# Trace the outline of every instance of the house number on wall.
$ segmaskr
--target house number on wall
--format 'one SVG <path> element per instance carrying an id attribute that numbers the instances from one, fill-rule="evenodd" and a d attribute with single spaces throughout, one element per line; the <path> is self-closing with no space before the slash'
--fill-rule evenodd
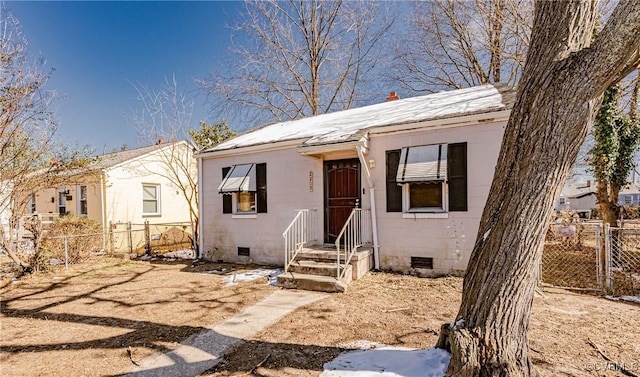
<path id="1" fill-rule="evenodd" d="M 313 173 L 311 170 L 309 173 L 309 191 L 312 192 L 313 192 Z"/>

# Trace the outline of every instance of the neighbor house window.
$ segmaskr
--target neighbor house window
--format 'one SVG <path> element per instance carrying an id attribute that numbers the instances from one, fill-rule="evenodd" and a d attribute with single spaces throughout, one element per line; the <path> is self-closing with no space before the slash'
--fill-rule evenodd
<path id="1" fill-rule="evenodd" d="M 386 151 L 387 203 L 387 212 L 421 213 L 443 213 L 451 211 L 467 211 L 466 143 L 457 143 L 453 144 L 441 144 L 407 147 L 397 150 Z"/>
<path id="2" fill-rule="evenodd" d="M 236 165 L 222 169 L 222 173 L 223 179 L 218 188 L 219 193 L 223 195 L 223 213 L 244 214 L 267 213 L 266 164 L 262 163 L 254 164 L 248 164 Z"/>
<path id="3" fill-rule="evenodd" d="M 624 201 L 625 205 L 629 205 L 633 204 L 633 199 L 632 195 L 625 195 L 625 199 Z"/>
<path id="4" fill-rule="evenodd" d="M 31 193 L 29 196 L 28 204 L 27 208 L 29 209 L 29 214 L 35 214 L 36 212 L 36 198 L 35 193 Z"/>
<path id="5" fill-rule="evenodd" d="M 143 184 L 143 215 L 160 215 L 160 185 L 154 184 Z"/>
<path id="6" fill-rule="evenodd" d="M 566 205 L 567 203 L 567 201 L 565 197 L 560 197 L 559 200 L 559 204 L 562 205 Z"/>
<path id="7" fill-rule="evenodd" d="M 82 216 L 84 216 L 88 215 L 87 198 L 87 187 L 86 185 L 82 185 L 78 187 L 78 214 Z"/>
<path id="8" fill-rule="evenodd" d="M 67 209 L 66 207 L 67 203 L 67 197 L 69 194 L 69 190 L 62 189 L 58 189 L 58 212 L 60 216 L 63 216 L 67 214 Z"/>

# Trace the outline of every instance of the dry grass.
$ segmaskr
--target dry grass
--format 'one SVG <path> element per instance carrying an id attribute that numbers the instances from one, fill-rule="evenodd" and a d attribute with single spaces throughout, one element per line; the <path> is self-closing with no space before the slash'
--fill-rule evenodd
<path id="1" fill-rule="evenodd" d="M 77 266 L 74 271 L 43 274 L 26 278 L 21 285 L 10 284 L 1 289 L 2 305 L 0 352 L 0 376 L 99 376 L 123 374 L 133 366 L 125 350 L 131 345 L 135 360 L 175 348 L 183 339 L 231 316 L 277 289 L 266 285 L 263 279 L 230 287 L 220 284 L 221 276 L 199 273 L 219 266 L 215 264 L 195 266 L 182 262 L 104 260 L 99 266 Z M 360 340 L 418 348 L 430 347 L 435 343 L 440 325 L 451 321 L 455 316 L 461 295 L 461 278 L 426 279 L 383 273 L 369 273 L 362 279 L 351 284 L 346 294 L 335 294 L 292 313 L 229 353 L 220 365 L 204 374 L 210 376 L 260 375 L 265 376 L 317 376 L 325 363 Z M 638 365 L 640 350 L 639 306 L 554 289 L 535 299 L 529 332 L 533 361 L 543 376 L 573 375 L 578 376 L 616 376 L 614 371 L 588 372 L 589 366 L 604 366 L 602 358 L 587 342 L 593 340 L 613 359 L 628 366 Z"/>

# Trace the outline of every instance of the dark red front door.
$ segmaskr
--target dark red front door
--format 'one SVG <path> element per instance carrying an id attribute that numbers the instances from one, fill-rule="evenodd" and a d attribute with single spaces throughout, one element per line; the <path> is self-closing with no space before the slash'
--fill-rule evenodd
<path id="1" fill-rule="evenodd" d="M 353 209 L 360 206 L 360 165 L 358 159 L 350 159 L 346 160 L 340 160 L 326 161 L 324 165 L 325 177 L 325 242 L 333 243 L 347 220 Z"/>

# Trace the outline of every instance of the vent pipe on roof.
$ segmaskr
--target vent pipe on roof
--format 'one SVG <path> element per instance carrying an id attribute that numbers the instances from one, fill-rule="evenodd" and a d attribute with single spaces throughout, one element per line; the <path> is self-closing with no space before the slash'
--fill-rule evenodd
<path id="1" fill-rule="evenodd" d="M 391 102 L 389 101 L 399 100 L 400 98 L 395 91 L 391 91 L 389 95 L 386 99 L 385 102 Z"/>
<path id="2" fill-rule="evenodd" d="M 164 139 L 160 138 L 162 139 L 159 139 L 156 143 L 156 145 L 160 145 L 164 143 Z"/>

